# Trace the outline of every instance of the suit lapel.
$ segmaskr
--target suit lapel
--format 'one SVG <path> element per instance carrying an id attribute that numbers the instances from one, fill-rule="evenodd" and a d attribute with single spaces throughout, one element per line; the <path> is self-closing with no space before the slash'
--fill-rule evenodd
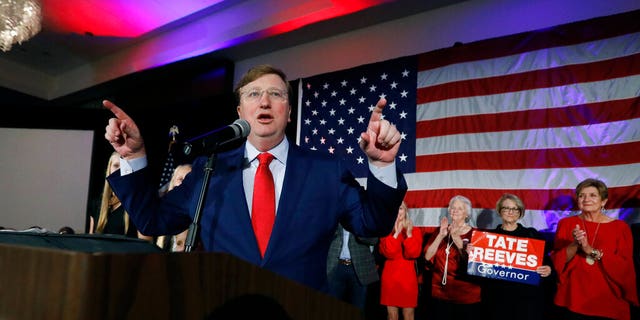
<path id="1" fill-rule="evenodd" d="M 232 210 L 226 210 L 222 213 L 233 221 L 229 224 L 239 227 L 243 234 L 247 235 L 244 239 L 250 246 L 255 248 L 256 255 L 259 257 L 259 250 L 256 241 L 252 225 L 243 184 L 243 169 L 247 162 L 244 158 L 244 147 L 232 151 L 220 157 L 217 163 L 216 174 L 218 183 L 215 187 L 226 191 L 222 192 L 227 199 L 222 201 L 228 202 Z M 210 190 L 210 192 L 220 192 L 220 190 Z"/>

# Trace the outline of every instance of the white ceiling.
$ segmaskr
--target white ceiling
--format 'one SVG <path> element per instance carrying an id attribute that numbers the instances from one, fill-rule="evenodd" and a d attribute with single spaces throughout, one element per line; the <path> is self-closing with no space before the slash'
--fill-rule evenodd
<path id="1" fill-rule="evenodd" d="M 458 0 L 370 0 L 348 1 L 310 0 L 181 0 L 178 5 L 171 1 L 145 0 L 41 0 L 43 9 L 43 30 L 33 38 L 7 52 L 0 52 L 0 86 L 43 99 L 51 100 L 130 73 L 204 54 L 210 54 L 236 61 L 287 47 L 415 14 L 462 1 Z M 114 30 L 123 26 L 140 34 L 134 35 L 110 35 L 101 30 Z"/>

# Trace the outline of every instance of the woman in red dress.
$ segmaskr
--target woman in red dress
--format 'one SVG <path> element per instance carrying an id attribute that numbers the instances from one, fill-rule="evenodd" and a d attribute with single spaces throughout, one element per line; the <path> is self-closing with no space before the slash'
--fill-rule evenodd
<path id="1" fill-rule="evenodd" d="M 633 239 L 630 227 L 625 221 L 612 218 L 604 214 L 603 210 L 608 200 L 608 188 L 602 181 L 595 179 L 586 179 L 578 184 L 575 190 L 577 204 L 581 214 L 564 218 L 559 221 L 554 242 L 554 250 L 551 255 L 554 266 L 558 273 L 558 286 L 554 301 L 556 305 L 562 307 L 565 313 L 561 319 L 616 319 L 625 320 L 630 319 L 630 305 L 638 306 L 638 298 L 636 288 L 636 277 L 633 258 Z"/>
<path id="2" fill-rule="evenodd" d="M 413 320 L 418 302 L 418 281 L 416 269 L 416 259 L 421 255 L 422 239 L 422 234 L 419 228 L 414 228 L 412 222 L 407 216 L 408 208 L 404 201 L 400 207 L 394 228 L 391 234 L 380 239 L 379 248 L 380 253 L 386 258 L 381 277 L 381 304 L 387 307 L 387 320 L 399 320 L 399 309 L 402 309 L 403 320 Z"/>

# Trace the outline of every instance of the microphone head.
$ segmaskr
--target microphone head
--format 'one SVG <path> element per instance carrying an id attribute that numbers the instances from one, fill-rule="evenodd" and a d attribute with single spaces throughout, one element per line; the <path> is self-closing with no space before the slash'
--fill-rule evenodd
<path id="1" fill-rule="evenodd" d="M 182 153 L 186 156 L 197 156 L 206 153 L 210 153 L 216 151 L 220 151 L 222 146 L 235 146 L 231 142 L 237 141 L 248 136 L 250 132 L 250 124 L 245 119 L 237 119 L 231 124 L 221 128 L 214 130 L 182 143 Z"/>
<path id="2" fill-rule="evenodd" d="M 245 138 L 249 135 L 251 128 L 250 129 L 250 125 L 247 120 L 242 119 L 238 119 L 234 121 L 232 125 L 236 125 L 239 128 L 240 132 L 240 136 L 243 138 Z"/>

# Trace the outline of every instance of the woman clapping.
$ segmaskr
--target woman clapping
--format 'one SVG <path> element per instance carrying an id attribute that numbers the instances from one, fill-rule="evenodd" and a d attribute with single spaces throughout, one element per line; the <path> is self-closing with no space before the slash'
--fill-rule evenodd
<path id="1" fill-rule="evenodd" d="M 563 319 L 591 319 L 596 317 L 610 319 L 630 319 L 630 304 L 638 306 L 638 298 L 636 288 L 636 278 L 633 259 L 633 237 L 629 226 L 626 222 L 606 216 L 603 211 L 608 200 L 608 189 L 604 182 L 590 178 L 579 183 L 575 189 L 576 201 L 581 214 L 564 218 L 559 221 L 554 242 L 554 250 L 551 255 L 554 266 L 558 273 L 558 287 L 554 302 L 564 310 Z"/>

